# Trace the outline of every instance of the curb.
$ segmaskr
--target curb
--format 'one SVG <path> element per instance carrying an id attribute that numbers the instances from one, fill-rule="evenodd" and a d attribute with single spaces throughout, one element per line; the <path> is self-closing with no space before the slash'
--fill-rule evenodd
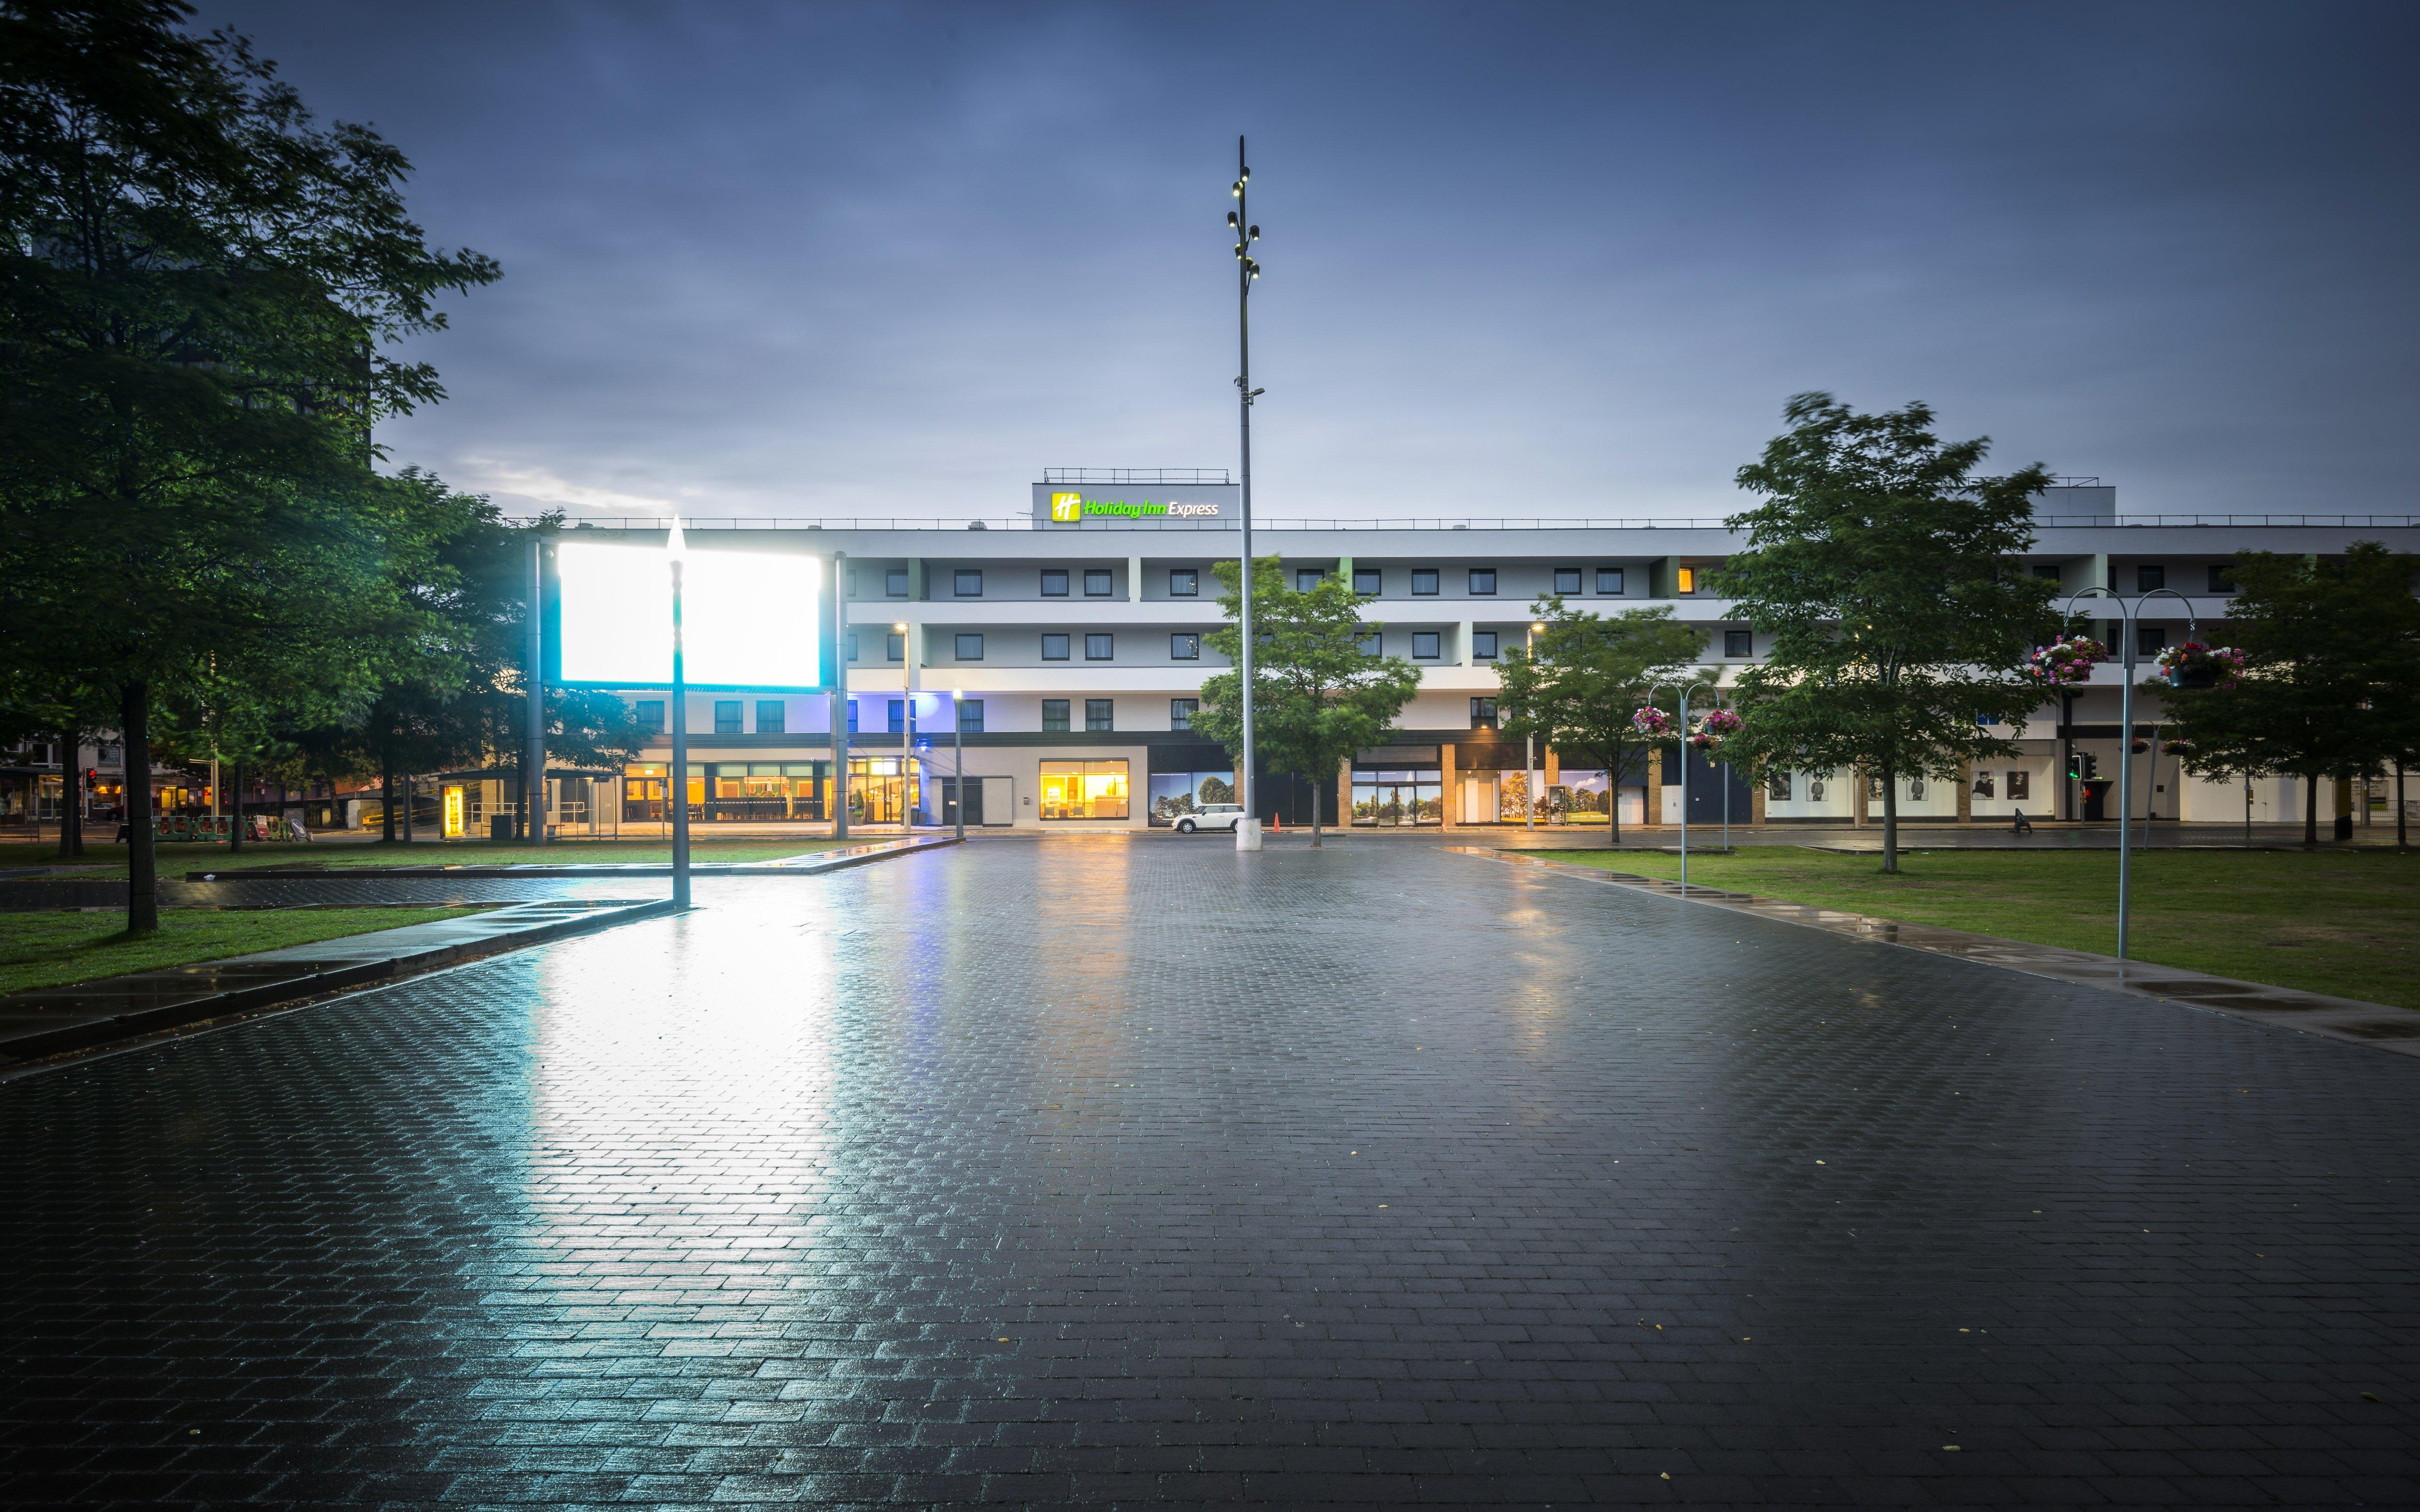
<path id="1" fill-rule="evenodd" d="M 184 881 L 224 883 L 252 880 L 325 880 L 352 878 L 630 878 L 672 876 L 673 869 L 669 862 L 567 864 L 535 862 L 319 868 L 268 867 L 185 872 Z M 764 862 L 693 863 L 691 876 L 812 875 L 964 843 L 952 837 L 920 837 L 910 840 L 885 841 L 831 852 L 804 853 L 798 857 Z"/>
<path id="2" fill-rule="evenodd" d="M 65 1054 L 251 1013 L 670 913 L 674 904 L 666 901 L 582 903 L 580 913 L 490 935 L 375 959 L 287 958 L 299 969 L 277 979 L 217 991 L 203 986 L 228 966 L 277 963 L 279 951 L 0 996 L 0 1015 L 77 1012 L 77 1004 L 102 1002 L 104 988 L 118 997 L 150 989 L 174 1000 L 49 1027 L 0 1034 L 0 1072 L 23 1070 Z M 382 931 L 288 949 L 312 949 L 376 940 Z M 487 914 L 489 919 L 517 909 L 561 909 L 557 903 L 512 905 Z"/>
<path id="3" fill-rule="evenodd" d="M 1539 854 L 1455 846 L 1450 852 L 1515 865 L 1534 866 L 1563 876 L 1653 893 L 1865 941 L 1917 950 L 2058 981 L 2193 1009 L 2413 1058 L 2420 1058 L 2420 1013 L 2396 1007 L 2225 978 L 2161 964 L 1786 902 L 1693 884 L 1684 892 L 1677 882 L 1541 857 Z"/>

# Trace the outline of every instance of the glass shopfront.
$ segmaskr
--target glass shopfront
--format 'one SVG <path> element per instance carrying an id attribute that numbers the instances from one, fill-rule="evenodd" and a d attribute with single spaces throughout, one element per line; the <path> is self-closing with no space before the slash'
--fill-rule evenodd
<path id="1" fill-rule="evenodd" d="M 851 758 L 847 799 L 851 823 L 900 823 L 909 807 L 921 811 L 923 806 L 920 776 L 908 762 L 910 770 L 902 777 L 903 757 Z"/>
<path id="2" fill-rule="evenodd" d="M 1171 825 L 1183 815 L 1196 813 L 1208 805 L 1237 802 L 1232 770 L 1190 772 L 1155 772 L 1148 777 L 1150 806 L 1147 816 L 1149 825 L 1165 827 Z"/>
<path id="3" fill-rule="evenodd" d="M 1442 768 L 1356 769 L 1352 777 L 1352 824 L 1383 827 L 1438 825 L 1443 823 Z"/>
<path id="4" fill-rule="evenodd" d="M 623 817 L 625 822 L 665 822 L 669 817 L 666 805 L 668 764 L 642 763 L 626 765 L 623 786 Z"/>
<path id="5" fill-rule="evenodd" d="M 1129 816 L 1128 762 L 1123 759 L 1088 761 L 1043 761 L 1040 765 L 1042 820 L 1126 820 Z"/>
<path id="6" fill-rule="evenodd" d="M 826 815 L 830 767 L 828 762 L 722 764 L 712 765 L 712 796 L 706 806 L 705 819 L 724 821 L 822 820 Z"/>

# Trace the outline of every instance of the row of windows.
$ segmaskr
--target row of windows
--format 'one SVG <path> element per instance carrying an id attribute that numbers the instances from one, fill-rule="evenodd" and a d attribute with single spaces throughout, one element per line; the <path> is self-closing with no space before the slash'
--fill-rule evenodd
<path id="1" fill-rule="evenodd" d="M 1070 596 L 1075 575 L 1072 569 L 1044 568 L 1039 571 L 1038 587 L 1041 597 Z M 1167 588 L 1170 597 L 1194 597 L 1200 594 L 1201 576 L 1199 568 L 1169 568 Z M 1108 568 L 1081 569 L 1082 595 L 1107 597 L 1115 594 L 1114 571 Z M 958 597 L 979 597 L 984 595 L 985 568 L 961 568 L 953 570 L 953 594 Z M 1441 591 L 1441 568 L 1415 568 L 1410 571 L 1410 593 L 1417 596 L 1437 595 Z M 1473 597 L 1497 594 L 1497 568 L 1467 568 L 1467 591 Z M 1584 568 L 1554 568 L 1552 592 L 1561 596 L 1583 593 Z M 1594 570 L 1595 593 L 1617 596 L 1624 592 L 1625 573 L 1621 567 L 1600 567 Z M 1373 597 L 1383 594 L 1384 575 L 1380 568 L 1355 568 L 1352 581 L 1356 593 Z M 903 599 L 909 595 L 910 575 L 904 567 L 885 571 L 885 596 Z M 1297 592 L 1309 592 L 1328 577 L 1326 568 L 1295 568 L 1295 587 Z M 1683 592 L 1692 591 L 1691 569 L 1683 569 Z M 853 596 L 857 592 L 858 576 L 851 568 L 848 587 Z"/>
<path id="2" fill-rule="evenodd" d="M 983 633 L 962 632 L 954 635 L 954 658 L 961 663 L 985 659 L 985 637 Z M 1041 660 L 1072 660 L 1073 633 L 1045 632 L 1041 637 Z M 1171 660 L 1189 661 L 1201 659 L 1202 635 L 1183 631 L 1170 636 L 1170 656 Z M 1442 631 L 1413 631 L 1412 653 L 1413 659 L 1441 659 Z M 1084 636 L 1086 660 L 1115 660 L 1113 633 L 1089 633 Z M 1473 630 L 1471 653 L 1475 660 L 1491 660 L 1498 657 L 1500 632 Z M 1725 630 L 1723 655 L 1730 659 L 1752 656 L 1752 634 L 1745 630 Z M 896 633 L 886 636 L 887 659 L 896 662 L 906 659 L 905 637 Z M 1363 654 L 1374 656 L 1381 654 L 1380 633 L 1373 630 L 1357 643 Z M 853 661 L 859 658 L 858 638 L 853 632 L 848 639 L 848 658 Z M 2155 651 L 2160 647 L 2147 644 L 2147 650 Z"/>
<path id="3" fill-rule="evenodd" d="M 720 735 L 745 734 L 742 700 L 714 702 L 713 733 Z M 1091 733 L 1115 731 L 1114 699 L 1084 699 L 1084 730 Z M 1069 733 L 1074 700 L 1046 699 L 1042 701 L 1042 726 L 1045 733 Z M 756 734 L 786 733 L 785 706 L 782 700 L 756 702 Z M 957 730 L 967 733 L 985 733 L 985 706 L 983 699 L 957 699 Z M 640 728 L 650 734 L 661 734 L 665 728 L 665 701 L 638 701 L 633 708 Z M 1171 730 L 1188 731 L 1199 707 L 1198 699 L 1179 698 L 1170 700 Z M 887 700 L 888 733 L 905 733 L 907 712 L 902 699 Z M 848 702 L 848 727 L 850 733 L 861 733 L 858 699 Z"/>
<path id="4" fill-rule="evenodd" d="M 2135 593 L 2139 594 L 2167 589 L 2165 564 L 2139 563 L 2134 568 Z M 2231 563 L 2213 563 L 2207 566 L 2207 594 L 2226 594 L 2237 592 L 2237 586 L 2231 575 Z M 2057 564 L 2037 563 L 2030 569 L 2036 578 L 2055 581 L 2062 578 L 2062 570 Z M 2111 588 L 2115 592 L 2117 570 L 2113 565 Z"/>

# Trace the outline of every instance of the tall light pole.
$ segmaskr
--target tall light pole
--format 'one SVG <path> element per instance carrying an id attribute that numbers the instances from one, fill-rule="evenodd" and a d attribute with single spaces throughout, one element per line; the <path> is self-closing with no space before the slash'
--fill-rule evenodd
<path id="1" fill-rule="evenodd" d="M 2091 596 L 2108 597 L 2118 609 L 2123 673 L 2119 747 L 2119 856 L 2116 956 L 2122 962 L 2128 958 L 2129 945 L 2132 819 L 2131 811 L 2133 726 L 2132 712 L 2137 649 L 2136 624 L 2142 605 L 2151 596 L 2170 596 L 2185 606 L 2188 618 L 2188 640 L 2197 635 L 2197 619 L 2194 616 L 2190 600 L 2175 591 L 2160 588 L 2140 595 L 2131 603 L 2109 588 L 2093 585 L 2070 597 L 2067 608 L 2071 618 L 2079 599 Z"/>
<path id="2" fill-rule="evenodd" d="M 1534 732 L 1525 732 L 1525 828 L 1534 833 L 1538 795 Z M 1533 623 L 1528 627 L 1525 647 L 1528 654 L 1533 660 L 1536 636 L 1544 628 L 1541 624 Z"/>
<path id="3" fill-rule="evenodd" d="M 909 803 L 909 777 L 912 766 L 913 712 L 912 674 L 913 661 L 908 640 L 908 625 L 902 621 L 892 625 L 892 632 L 901 637 L 903 671 L 902 746 L 899 795 L 903 833 L 912 833 L 912 810 Z"/>
<path id="4" fill-rule="evenodd" d="M 1652 687 L 1650 693 L 1651 705 L 1655 693 L 1668 687 L 1677 690 L 1679 716 L 1677 737 L 1681 773 L 1681 895 L 1685 898 L 1687 885 L 1688 853 L 1688 698 L 1692 692 L 1714 693 L 1714 686 L 1700 681 L 1685 687 L 1673 683 L 1660 683 Z"/>
<path id="5" fill-rule="evenodd" d="M 954 763 L 953 779 L 956 795 L 954 810 L 954 838 L 961 842 L 964 838 L 964 810 L 966 806 L 966 776 L 963 765 L 962 688 L 953 687 Z"/>
<path id="6" fill-rule="evenodd" d="M 683 570 L 686 553 L 685 539 L 676 517 L 673 520 L 667 543 L 672 597 L 672 652 L 671 728 L 672 754 L 668 799 L 672 810 L 673 900 L 676 909 L 687 909 L 690 904 L 690 875 L 687 763 L 688 754 L 685 667 L 683 638 Z"/>
<path id="7" fill-rule="evenodd" d="M 1262 836 L 1256 807 L 1253 661 L 1251 490 L 1249 414 L 1254 400 L 1262 391 L 1250 387 L 1249 355 L 1249 297 L 1261 270 L 1249 253 L 1261 231 L 1248 217 L 1249 167 L 1246 160 L 1244 136 L 1238 135 L 1238 173 L 1231 191 L 1238 205 L 1227 217 L 1233 235 L 1238 281 L 1239 376 L 1234 379 L 1239 392 L 1242 564 L 1240 580 L 1239 645 L 1240 718 L 1243 748 L 1241 772 L 1243 817 L 1233 830 L 1238 851 L 1261 851 Z"/>

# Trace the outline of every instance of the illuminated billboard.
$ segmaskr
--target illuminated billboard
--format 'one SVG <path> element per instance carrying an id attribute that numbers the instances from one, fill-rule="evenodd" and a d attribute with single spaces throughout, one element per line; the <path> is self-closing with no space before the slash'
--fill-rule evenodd
<path id="1" fill-rule="evenodd" d="M 684 558 L 683 627 L 686 683 L 699 689 L 812 690 L 822 687 L 821 558 L 800 553 L 701 549 L 692 543 Z M 560 682 L 621 688 L 658 688 L 672 685 L 670 560 L 664 546 L 565 542 L 554 548 L 560 582 Z"/>

